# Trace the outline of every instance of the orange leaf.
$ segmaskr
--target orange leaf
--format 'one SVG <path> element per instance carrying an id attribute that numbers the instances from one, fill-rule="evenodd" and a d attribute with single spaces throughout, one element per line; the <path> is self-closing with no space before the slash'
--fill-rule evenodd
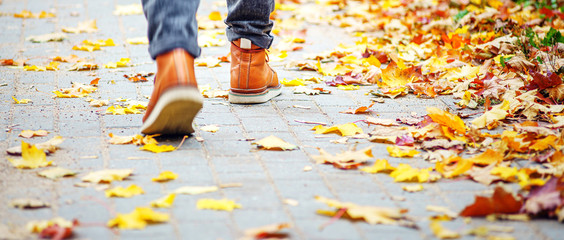
<path id="1" fill-rule="evenodd" d="M 501 187 L 496 187 L 493 196 L 489 198 L 488 197 L 476 196 L 474 203 L 466 207 L 459 215 L 464 217 L 481 216 L 486 216 L 492 214 L 509 214 L 518 213 L 522 207 L 523 203 L 522 199 L 514 197 L 512 193 L 506 191 Z"/>
<path id="2" fill-rule="evenodd" d="M 435 107 L 428 107 L 427 109 L 428 115 L 433 121 L 441 125 L 447 126 L 448 127 L 456 131 L 461 134 L 465 134 L 466 132 L 465 124 L 461 118 L 457 116 L 445 111 Z"/>
<path id="3" fill-rule="evenodd" d="M 488 165 L 494 163 L 498 163 L 502 161 L 503 161 L 504 157 L 503 153 L 501 153 L 492 149 L 487 149 L 484 153 L 475 156 L 471 158 L 467 159 L 475 164 L 484 165 Z"/>

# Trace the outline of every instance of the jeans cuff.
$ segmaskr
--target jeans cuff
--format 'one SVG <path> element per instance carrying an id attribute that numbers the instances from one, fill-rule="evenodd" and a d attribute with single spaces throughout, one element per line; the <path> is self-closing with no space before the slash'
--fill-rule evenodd
<path id="1" fill-rule="evenodd" d="M 265 49 L 269 49 L 272 44 L 273 40 L 273 37 L 269 35 L 250 35 L 240 34 L 236 33 L 230 29 L 226 29 L 226 35 L 229 41 L 232 42 L 238 39 L 243 38 L 249 39 L 253 44 L 257 46 Z"/>
<path id="2" fill-rule="evenodd" d="M 149 49 L 150 56 L 154 59 L 159 55 L 173 50 L 177 48 L 181 48 L 187 51 L 192 57 L 196 58 L 200 56 L 201 52 L 201 48 L 197 45 L 197 40 L 189 42 L 185 40 L 178 40 L 176 39 L 166 40 L 166 37 L 165 40 L 161 40 L 157 42 L 154 42 L 154 44 L 150 44 Z"/>

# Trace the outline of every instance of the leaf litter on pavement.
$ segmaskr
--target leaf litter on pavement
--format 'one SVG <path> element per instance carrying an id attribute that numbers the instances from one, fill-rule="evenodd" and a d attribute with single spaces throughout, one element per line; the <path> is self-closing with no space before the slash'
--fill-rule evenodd
<path id="1" fill-rule="evenodd" d="M 517 186 L 517 191 L 496 186 L 492 194 L 476 196 L 476 200 L 461 211 L 460 216 L 514 219 L 546 217 L 564 221 L 564 165 L 563 108 L 564 94 L 564 46 L 562 5 L 533 4 L 529 1 L 431 1 L 417 0 L 395 1 L 361 1 L 321 0 L 314 3 L 295 0 L 278 2 L 273 18 L 276 23 L 272 32 L 282 40 L 271 49 L 271 61 L 286 61 L 287 56 L 304 48 L 309 24 L 326 24 L 343 29 L 357 40 L 354 44 L 340 44 L 332 50 L 308 55 L 283 65 L 289 70 L 315 71 L 323 77 L 313 82 L 300 78 L 283 81 L 285 86 L 298 88 L 293 92 L 314 95 L 339 91 L 364 91 L 368 102 L 373 97 L 396 99 L 413 96 L 425 99 L 439 98 L 443 94 L 457 99 L 448 110 L 428 106 L 425 116 L 399 117 L 395 119 L 376 118 L 378 109 L 372 105 L 351 106 L 342 113 L 370 115 L 356 122 L 336 123 L 332 126 L 319 125 L 314 128 L 315 134 L 336 134 L 362 142 L 388 144 L 386 148 L 393 165 L 386 158 L 372 161 L 371 147 L 360 150 L 349 150 L 333 155 L 318 147 L 320 155 L 310 157 L 319 163 L 327 163 L 342 169 L 358 169 L 365 174 L 386 174 L 396 182 L 412 182 L 418 185 L 402 185 L 406 191 L 416 192 L 424 188 L 419 184 L 446 181 L 474 181 L 485 185 L 505 183 Z M 320 201 L 338 210 L 319 212 L 330 217 L 360 219 L 372 224 L 396 224 L 412 227 L 416 224 L 406 217 L 407 210 L 364 206 L 318 197 Z M 2 65 L 35 72 L 58 71 L 60 63 L 73 64 L 68 71 L 97 71 L 100 64 L 106 68 L 131 67 L 128 57 L 105 64 L 70 56 L 53 58 L 52 62 L 26 66 L 26 60 L 2 59 Z M 9 159 L 16 168 L 45 167 L 53 163 L 46 160 L 46 153 L 54 153 L 62 139 L 57 143 L 32 145 L 23 142 L 18 149 L 7 149 L 9 154 L 22 155 L 22 159 Z M 120 214 L 108 223 L 110 227 L 141 229 L 149 223 L 168 221 L 168 215 L 156 213 L 149 208 L 139 208 L 128 214 Z M 207 37 L 201 45 L 205 47 L 222 45 L 219 29 L 224 28 L 221 12 L 214 12 L 207 16 L 199 16 L 200 27 Z M 173 151 L 178 148 L 159 144 L 149 136 L 111 136 L 110 144 L 134 144 L 152 152 Z M 81 180 L 97 183 L 109 183 L 129 177 L 133 169 L 106 169 L 87 174 Z M 53 92 L 56 98 L 83 98 L 96 93 L 98 86 L 74 83 L 71 88 L 62 88 Z M 273 136 L 252 143 L 262 150 L 294 150 L 300 147 Z M 241 206 L 230 200 L 204 199 L 198 208 L 230 211 Z M 430 227 L 438 238 L 459 238 L 462 233 L 445 228 L 441 223 L 455 217 L 431 220 Z M 116 44 L 111 39 L 85 40 L 72 49 L 92 52 Z M 107 107 L 106 114 L 121 115 L 142 113 L 144 105 L 115 105 Z M 62 27 L 63 32 L 76 34 L 97 32 L 96 20 L 89 20 L 72 27 Z M 176 194 L 199 194 L 219 190 L 217 186 L 203 187 L 188 186 L 175 190 Z M 123 17 L 142 13 L 138 5 L 117 6 L 114 14 Z M 25 10 L 12 16 L 19 18 L 54 18 L 54 14 L 46 12 L 35 13 Z M 205 56 L 199 61 L 202 66 L 213 67 L 227 61 L 221 57 Z M 29 37 L 32 42 L 60 41 L 67 36 L 60 34 Z M 175 195 L 170 194 L 150 204 L 156 207 L 171 205 Z M 57 178 L 75 173 L 46 169 L 42 174 L 49 178 Z M 428 160 L 433 167 L 411 166 L 415 162 Z M 306 83 L 323 84 L 329 89 L 305 87 Z M 145 77 L 134 79 L 127 77 L 131 82 L 146 81 Z M 23 104 L 31 101 L 17 100 L 14 95 L 14 104 Z M 176 177 L 159 176 L 155 179 L 171 180 Z M 473 115 L 465 115 L 471 109 L 476 109 Z M 129 43 L 146 43 L 141 40 Z"/>

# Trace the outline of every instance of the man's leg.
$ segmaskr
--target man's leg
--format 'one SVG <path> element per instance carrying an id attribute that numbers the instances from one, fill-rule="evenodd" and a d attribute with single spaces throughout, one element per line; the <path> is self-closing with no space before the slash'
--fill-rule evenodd
<path id="1" fill-rule="evenodd" d="M 231 51 L 231 87 L 228 100 L 232 103 L 262 103 L 267 101 L 280 94 L 281 89 L 276 72 L 273 71 L 267 63 L 268 58 L 265 49 L 269 48 L 274 38 L 269 34 L 274 24 L 270 19 L 270 13 L 274 10 L 275 4 L 275 0 L 227 0 L 228 10 L 228 15 L 225 22 L 228 26 L 226 32 L 228 40 L 232 42 Z"/>
<path id="2" fill-rule="evenodd" d="M 157 63 L 157 73 L 155 77 L 154 88 L 143 121 L 141 132 L 147 134 L 186 134 L 194 132 L 192 121 L 203 105 L 203 99 L 197 87 L 194 71 L 194 58 L 201 54 L 197 42 L 197 25 L 195 16 L 200 0 L 143 0 L 143 7 L 148 23 L 149 52 L 151 56 Z"/>

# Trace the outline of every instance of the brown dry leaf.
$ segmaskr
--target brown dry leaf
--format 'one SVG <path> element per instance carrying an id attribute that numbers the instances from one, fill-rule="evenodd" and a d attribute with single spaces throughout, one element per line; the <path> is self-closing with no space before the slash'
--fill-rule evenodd
<path id="1" fill-rule="evenodd" d="M 318 210 L 317 213 L 319 214 L 333 216 L 340 210 L 344 210 L 349 218 L 354 220 L 358 219 L 363 220 L 370 224 L 404 225 L 405 226 L 413 227 L 415 225 L 406 219 L 405 214 L 408 210 L 407 209 L 391 208 L 372 206 L 363 206 L 348 202 L 343 202 L 319 196 L 316 196 L 315 199 L 336 209 L 335 211 L 327 210 Z"/>
<path id="2" fill-rule="evenodd" d="M 279 233 L 282 229 L 289 228 L 293 226 L 289 223 L 279 223 L 277 224 L 272 224 L 264 226 L 254 228 L 246 229 L 244 232 L 244 237 L 240 240 L 246 239 L 250 240 L 257 239 L 273 239 L 288 238 L 288 234 Z"/>
<path id="3" fill-rule="evenodd" d="M 15 208 L 26 209 L 35 209 L 39 208 L 50 207 L 51 206 L 47 203 L 37 199 L 29 198 L 17 198 L 19 199 L 14 199 L 10 201 L 10 206 Z"/>
<path id="4" fill-rule="evenodd" d="M 267 150 L 276 150 L 278 151 L 295 150 L 299 148 L 295 145 L 291 144 L 275 136 L 272 135 L 252 143 L 254 145 L 258 145 L 256 146 L 260 149 Z"/>
<path id="5" fill-rule="evenodd" d="M 342 169 L 355 169 L 362 165 L 366 162 L 373 157 L 371 149 L 372 149 L 372 146 L 359 150 L 350 150 L 333 155 L 320 148 L 318 148 L 320 155 L 312 156 L 312 159 L 316 161 L 319 164 L 331 164 L 336 167 Z"/>

